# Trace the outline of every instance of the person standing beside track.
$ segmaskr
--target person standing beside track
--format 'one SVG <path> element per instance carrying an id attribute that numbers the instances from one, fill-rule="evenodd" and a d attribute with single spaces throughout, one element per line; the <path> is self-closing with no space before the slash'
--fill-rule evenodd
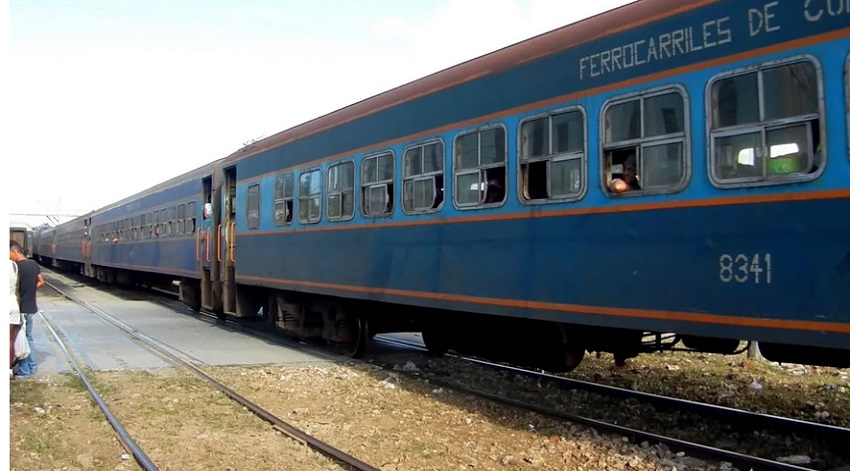
<path id="1" fill-rule="evenodd" d="M 24 256 L 22 246 L 14 241 L 10 241 L 10 259 L 18 265 L 18 281 L 20 298 L 19 303 L 20 314 L 26 319 L 26 337 L 31 349 L 35 350 L 32 334 L 32 318 L 38 311 L 36 291 L 44 285 L 44 280 L 37 262 Z M 29 356 L 18 363 L 16 375 L 20 377 L 29 377 L 37 372 L 37 365 L 31 353 Z"/>
<path id="2" fill-rule="evenodd" d="M 10 260 L 9 288 L 10 312 L 10 378 L 13 374 L 12 369 L 15 363 L 15 354 L 14 347 L 15 339 L 20 328 L 21 318 L 17 297 L 18 266 L 14 261 Z"/>

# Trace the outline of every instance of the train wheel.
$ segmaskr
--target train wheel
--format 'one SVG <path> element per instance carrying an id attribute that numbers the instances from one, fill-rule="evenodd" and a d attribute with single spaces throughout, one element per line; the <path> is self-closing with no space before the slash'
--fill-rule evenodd
<path id="1" fill-rule="evenodd" d="M 564 372 L 570 372 L 577 368 L 583 360 L 585 353 L 585 348 L 566 346 L 564 354 L 564 365 L 565 369 Z"/>
<path id="2" fill-rule="evenodd" d="M 353 315 L 350 320 L 352 329 L 352 341 L 344 343 L 345 354 L 350 357 L 357 359 L 361 358 L 365 355 L 370 338 L 368 317 L 360 315 Z"/>
<path id="3" fill-rule="evenodd" d="M 563 361 L 561 368 L 563 372 L 570 372 L 577 368 L 583 360 L 586 351 L 585 347 L 573 340 L 574 335 L 570 331 L 566 325 L 560 324 L 560 349 Z"/>
<path id="4" fill-rule="evenodd" d="M 422 333 L 423 342 L 424 342 L 430 356 L 437 357 L 443 356 L 448 350 L 448 343 L 444 336 L 430 329 L 425 329 Z"/>

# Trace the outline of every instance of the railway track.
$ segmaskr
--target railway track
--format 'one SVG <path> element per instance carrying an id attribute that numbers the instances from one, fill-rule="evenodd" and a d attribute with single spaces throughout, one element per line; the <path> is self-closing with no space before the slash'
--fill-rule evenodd
<path id="1" fill-rule="evenodd" d="M 97 406 L 102 412 L 115 431 L 119 440 L 124 447 L 133 457 L 140 467 L 146 471 L 158 471 L 159 469 L 145 453 L 139 445 L 133 439 L 102 398 L 95 389 L 80 366 L 78 361 L 71 352 L 67 345 L 65 340 L 58 334 L 51 321 L 45 316 L 39 313 L 40 320 L 47 328 L 53 338 L 62 351 L 66 361 L 83 384 Z"/>
<path id="2" fill-rule="evenodd" d="M 393 363 L 374 362 L 387 370 L 421 379 L 426 378 L 434 385 L 556 418 L 584 425 L 606 433 L 627 437 L 634 443 L 646 442 L 665 445 L 675 452 L 684 452 L 693 457 L 715 462 L 727 462 L 739 469 L 754 470 L 800 471 L 813 469 L 745 454 L 620 425 L 577 414 L 567 413 L 490 393 L 418 373 L 398 370 Z M 758 427 L 771 425 L 789 432 L 795 431 L 816 434 L 825 433 L 837 440 L 850 436 L 850 430 L 832 426 L 768 415 L 679 399 L 575 380 L 472 358 L 458 357 L 466 361 L 502 371 L 559 382 L 565 387 L 581 388 L 622 398 L 628 397 L 646 400 L 656 405 L 733 418 L 735 423 Z M 287 344 L 292 343 L 259 330 L 250 322 L 242 322 L 231 319 L 222 320 L 213 313 L 203 311 L 195 313 L 177 301 L 154 300 L 159 304 L 181 313 L 192 315 L 212 323 L 224 324 L 254 336 Z M 389 346 L 426 351 L 423 346 L 400 340 L 377 336 L 372 340 Z"/>
<path id="3" fill-rule="evenodd" d="M 447 354 L 462 361 L 494 370 L 552 383 L 562 389 L 581 389 L 618 399 L 633 399 L 651 404 L 659 409 L 693 412 L 706 418 L 723 419 L 733 426 L 753 430 L 772 428 L 790 435 L 804 434 L 821 439 L 827 438 L 834 446 L 838 446 L 850 437 L 850 430 L 844 428 L 759 413 L 653 394 L 567 378 L 479 359 Z M 489 393 L 430 375 L 414 375 L 426 379 L 433 384 L 484 397 L 494 401 L 535 411 L 541 414 L 587 425 L 601 431 L 625 436 L 636 442 L 646 441 L 652 444 L 663 444 L 675 451 L 683 451 L 692 456 L 706 460 L 727 462 L 740 469 L 767 470 L 813 469 L 707 445 L 628 427 L 578 414 L 561 411 Z M 428 350 L 422 345 L 376 335 L 373 341 L 386 345 L 417 350 L 424 354 Z M 402 369 L 399 373 L 412 375 Z"/>
<path id="4" fill-rule="evenodd" d="M 659 408 L 688 411 L 714 418 L 721 418 L 737 427 L 754 429 L 769 428 L 791 434 L 805 434 L 826 438 L 833 443 L 846 443 L 850 435 L 850 430 L 839 427 L 747 411 L 652 394 L 552 375 L 536 371 L 449 354 L 453 357 L 474 365 L 555 384 L 561 389 L 580 389 L 615 398 L 633 399 L 647 403 Z M 644 441 L 654 444 L 664 444 L 672 450 L 684 452 L 694 457 L 710 461 L 726 462 L 740 469 L 765 470 L 810 470 L 810 468 L 763 458 L 677 438 L 628 427 L 582 415 L 568 413 L 462 386 L 454 382 L 442 380 L 429 375 L 396 370 L 396 372 L 428 380 L 433 384 L 500 403 L 587 426 L 606 433 L 627 437 L 634 442 Z M 222 320 L 212 313 L 206 312 L 195 313 L 177 300 L 164 300 L 159 294 L 174 294 L 160 291 L 152 296 L 151 300 L 180 313 L 188 314 L 215 324 L 224 325 L 258 337 L 291 346 L 293 342 L 265 331 L 254 322 L 230 319 Z M 425 346 L 378 335 L 374 341 L 392 347 L 424 352 Z M 378 364 L 386 369 L 392 371 L 394 364 Z M 299 346 L 322 352 L 307 343 Z"/>
<path id="5" fill-rule="evenodd" d="M 126 333 L 129 337 L 168 362 L 184 367 L 210 384 L 232 400 L 244 407 L 258 417 L 272 425 L 275 429 L 341 464 L 360 471 L 379 471 L 377 468 L 333 446 L 314 437 L 274 415 L 207 374 L 183 354 L 172 347 L 166 346 L 140 332 L 99 308 L 88 303 L 60 288 L 54 280 L 46 279 L 46 284 L 63 297 L 85 308 L 109 324 Z M 130 441 L 134 455 L 144 468 L 154 470 L 159 468 L 153 467 L 149 468 L 142 464 L 150 461 L 135 443 Z M 98 395 L 96 400 L 110 419 L 110 423 L 115 427 L 121 427 Z M 90 393 L 96 395 L 95 391 L 85 379 L 80 369 L 75 366 L 75 370 L 86 383 Z M 121 437 L 130 437 L 122 427 L 116 429 Z M 56 335 L 51 326 L 50 331 Z"/>
<path id="6" fill-rule="evenodd" d="M 547 381 L 565 390 L 578 389 L 592 392 L 614 398 L 633 399 L 662 408 L 670 408 L 689 411 L 708 417 L 722 418 L 736 427 L 751 429 L 767 428 L 787 433 L 799 433 L 822 438 L 836 445 L 850 443 L 850 429 L 780 416 L 759 413 L 722 406 L 644 392 L 568 378 L 480 359 L 447 353 L 447 356 L 492 370 L 511 373 L 538 380 Z M 407 341 L 377 335 L 373 341 L 385 344 L 427 352 L 427 348 L 423 345 Z"/>

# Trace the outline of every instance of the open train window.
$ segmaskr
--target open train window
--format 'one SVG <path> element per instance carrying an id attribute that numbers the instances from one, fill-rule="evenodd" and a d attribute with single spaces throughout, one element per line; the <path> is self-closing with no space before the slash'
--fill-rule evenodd
<path id="1" fill-rule="evenodd" d="M 408 214 L 425 213 L 439 211 L 442 207 L 444 196 L 444 160 L 445 154 L 443 141 L 439 140 L 416 144 L 404 150 L 402 199 L 404 212 Z"/>
<path id="2" fill-rule="evenodd" d="M 365 217 L 378 217 L 391 215 L 394 209 L 395 156 L 392 151 L 385 151 L 376 154 L 363 157 L 361 169 L 361 211 Z"/>
<path id="3" fill-rule="evenodd" d="M 686 184 L 689 167 L 689 126 L 687 96 L 683 88 L 677 86 L 645 91 L 628 96 L 615 98 L 604 105 L 602 115 L 602 165 L 604 186 L 609 194 L 637 195 L 667 193 L 681 190 Z"/>
<path id="4" fill-rule="evenodd" d="M 503 125 L 490 126 L 459 134 L 455 137 L 453 160 L 454 184 L 454 203 L 460 209 L 478 207 L 499 206 L 506 200 L 507 133 Z"/>
<path id="5" fill-rule="evenodd" d="M 187 204 L 187 215 L 185 231 L 188 234 L 194 234 L 196 229 L 196 214 L 197 216 L 196 201 L 192 201 Z"/>
<path id="6" fill-rule="evenodd" d="M 353 161 L 348 161 L 334 164 L 328 167 L 327 177 L 328 179 L 326 197 L 327 219 L 331 221 L 342 221 L 352 219 L 354 214 L 354 199 L 355 195 L 354 190 L 355 166 Z"/>
<path id="7" fill-rule="evenodd" d="M 291 225 L 293 216 L 294 177 L 291 173 L 279 177 L 275 180 L 274 195 L 274 224 L 277 226 Z"/>
<path id="8" fill-rule="evenodd" d="M 249 186 L 247 190 L 247 206 L 246 210 L 247 218 L 247 228 L 250 230 L 258 229 L 260 226 L 260 186 L 258 182 Z"/>
<path id="9" fill-rule="evenodd" d="M 757 67 L 721 74 L 708 83 L 709 130 L 711 150 L 710 159 L 710 176 L 713 183 L 718 187 L 741 186 L 756 186 L 806 181 L 816 178 L 823 171 L 826 156 L 822 148 L 824 128 L 823 123 L 821 70 L 813 58 L 798 58 L 764 64 Z"/>
<path id="10" fill-rule="evenodd" d="M 299 223 L 304 224 L 316 223 L 320 221 L 322 212 L 321 203 L 322 186 L 321 169 L 317 168 L 300 173 L 299 178 L 298 217 Z"/>
<path id="11" fill-rule="evenodd" d="M 526 119 L 520 124 L 519 147 L 518 151 L 520 172 L 520 200 L 525 203 L 563 202 L 580 199 L 585 189 L 586 141 L 585 115 L 581 107 L 565 110 L 559 110 L 545 115 Z"/>

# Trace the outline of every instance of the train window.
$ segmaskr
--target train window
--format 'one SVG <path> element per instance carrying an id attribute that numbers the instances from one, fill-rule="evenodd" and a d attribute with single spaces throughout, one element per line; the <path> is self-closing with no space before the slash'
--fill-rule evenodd
<path id="1" fill-rule="evenodd" d="M 196 229 L 196 205 L 195 201 L 190 201 L 192 202 L 187 203 L 186 209 L 187 213 L 186 217 L 185 232 L 188 234 L 194 234 Z"/>
<path id="2" fill-rule="evenodd" d="M 453 160 L 454 184 L 454 202 L 460 209 L 475 207 L 500 205 L 505 201 L 506 189 L 507 140 L 505 127 L 500 124 L 458 134 L 455 138 Z"/>
<path id="3" fill-rule="evenodd" d="M 536 203 L 575 200 L 582 196 L 585 187 L 584 183 L 586 148 L 585 116 L 581 108 L 553 112 L 545 116 L 529 118 L 520 124 L 519 158 L 520 164 L 520 201 Z"/>
<path id="4" fill-rule="evenodd" d="M 349 220 L 353 218 L 354 210 L 354 190 L 355 166 L 353 161 L 348 161 L 329 166 L 327 176 L 328 179 L 326 197 L 327 219 L 333 221 Z"/>
<path id="5" fill-rule="evenodd" d="M 176 213 L 176 207 L 172 206 L 173 207 L 168 208 L 168 236 L 174 236 L 177 234 Z"/>
<path id="6" fill-rule="evenodd" d="M 392 151 L 385 151 L 377 154 L 364 157 L 361 169 L 361 211 L 365 217 L 378 217 L 391 215 L 394 209 L 395 156 Z"/>
<path id="7" fill-rule="evenodd" d="M 159 210 L 154 212 L 155 221 L 153 233 L 153 237 L 160 237 L 163 235 L 162 226 L 162 217 L 163 211 Z"/>
<path id="8" fill-rule="evenodd" d="M 438 140 L 415 145 L 407 148 L 404 153 L 404 164 L 402 196 L 403 200 L 403 210 L 407 213 L 424 213 L 438 211 L 442 206 L 444 195 L 444 147 L 443 142 Z"/>
<path id="9" fill-rule="evenodd" d="M 688 109 L 686 92 L 680 87 L 666 88 L 613 99 L 604 106 L 602 128 L 603 138 L 602 155 L 603 180 L 609 194 L 637 195 L 659 193 L 667 193 L 680 190 L 686 183 L 689 168 Z"/>
<path id="10" fill-rule="evenodd" d="M 822 113 L 820 107 L 821 90 L 818 67 L 813 60 L 792 59 L 781 63 L 766 64 L 754 70 L 736 71 L 716 77 L 708 85 L 710 120 L 709 126 L 711 149 L 711 181 L 718 186 L 755 186 L 812 180 L 825 166 L 825 157 L 822 147 Z"/>
<path id="11" fill-rule="evenodd" d="M 185 204 L 179 204 L 177 207 L 177 233 L 182 235 L 185 231 L 185 216 L 186 218 L 185 209 Z"/>
<path id="12" fill-rule="evenodd" d="M 247 194 L 247 226 L 249 230 L 254 229 L 258 229 L 260 226 L 260 184 L 253 184 L 248 187 Z"/>
<path id="13" fill-rule="evenodd" d="M 291 225 L 293 216 L 294 177 L 292 173 L 277 177 L 275 181 L 274 194 L 274 224 L 277 226 Z"/>
<path id="14" fill-rule="evenodd" d="M 299 222 L 304 224 L 317 223 L 321 218 L 321 195 L 322 191 L 321 184 L 321 170 L 317 168 L 302 172 L 299 176 L 299 199 L 298 218 Z"/>

